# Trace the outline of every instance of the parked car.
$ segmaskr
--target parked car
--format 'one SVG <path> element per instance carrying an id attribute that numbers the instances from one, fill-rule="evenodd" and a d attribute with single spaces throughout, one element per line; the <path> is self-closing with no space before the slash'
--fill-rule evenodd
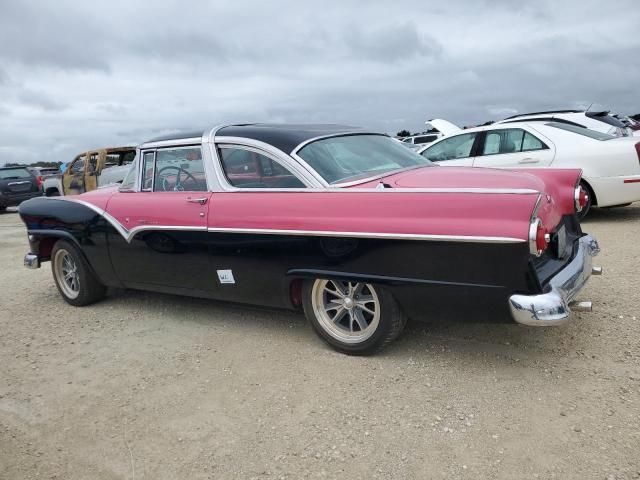
<path id="1" fill-rule="evenodd" d="M 460 131 L 425 147 L 418 152 L 432 161 L 444 166 L 459 166 L 519 168 L 524 167 L 578 168 L 582 170 L 581 185 L 588 194 L 588 203 L 579 214 L 582 219 L 592 206 L 607 207 L 625 206 L 640 199 L 640 142 L 637 137 L 617 138 L 607 134 L 561 122 L 551 121 L 499 123 Z"/>
<path id="2" fill-rule="evenodd" d="M 58 168 L 52 167 L 28 167 L 30 171 L 32 171 L 36 176 L 45 177 L 53 175 L 57 175 L 60 174 L 60 170 Z"/>
<path id="3" fill-rule="evenodd" d="M 44 179 L 43 187 L 46 196 L 52 196 L 75 195 L 90 191 L 108 184 L 121 182 L 127 173 L 135 156 L 136 147 L 117 147 L 99 149 L 86 152 L 79 155 L 66 167 L 63 174 Z"/>
<path id="4" fill-rule="evenodd" d="M 592 256 L 599 252 L 596 240 L 582 231 L 573 210 L 587 201 L 579 186 L 580 170 L 539 170 L 527 172 L 464 168 L 440 168 L 387 136 L 335 125 L 303 126 L 244 124 L 154 139 L 140 146 L 136 160 L 122 184 L 75 196 L 32 200 L 19 207 L 31 243 L 24 265 L 35 268 L 51 260 L 54 280 L 65 302 L 80 306 L 100 300 L 109 286 L 173 293 L 258 305 L 303 310 L 317 334 L 336 349 L 349 354 L 371 353 L 398 337 L 408 317 L 418 320 L 440 318 L 443 311 L 455 311 L 476 320 L 513 321 L 527 325 L 555 325 L 568 320 L 571 303 L 592 273 Z M 578 308 L 591 308 L 583 302 Z"/>
<path id="5" fill-rule="evenodd" d="M 607 111 L 560 110 L 515 115 L 507 118 L 496 123 L 509 123 L 527 121 L 552 121 L 589 129 L 619 137 L 632 136 L 633 132 L 626 124 Z"/>
<path id="6" fill-rule="evenodd" d="M 437 132 L 415 135 L 407 137 L 403 137 L 398 140 L 408 144 L 414 145 L 418 145 L 427 144 L 432 142 L 443 136 L 443 133 Z"/>
<path id="7" fill-rule="evenodd" d="M 17 166 L 15 167 L 0 167 L 0 212 L 5 210 L 10 206 L 15 206 L 28 199 L 42 195 L 42 187 L 37 177 L 26 167 Z"/>

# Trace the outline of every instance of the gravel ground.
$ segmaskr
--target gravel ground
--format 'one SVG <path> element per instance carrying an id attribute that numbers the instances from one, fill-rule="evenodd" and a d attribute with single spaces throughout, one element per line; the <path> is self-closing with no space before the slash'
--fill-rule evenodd
<path id="1" fill-rule="evenodd" d="M 410 323 L 401 338 L 377 357 L 348 357 L 334 352 L 317 339 L 300 314 L 260 310 L 202 300 L 132 291 L 112 292 L 107 299 L 91 307 L 75 308 L 64 303 L 55 289 L 48 264 L 34 272 L 21 267 L 27 245 L 24 229 L 14 211 L 0 216 L 0 479 L 207 479 L 396 478 L 615 479 L 640 478 L 640 327 L 638 258 L 640 254 L 640 205 L 593 213 L 583 228 L 597 236 L 603 250 L 597 261 L 606 273 L 592 279 L 580 298 L 594 301 L 594 313 L 578 314 L 572 324 L 545 330 L 514 325 L 483 325 L 454 322 Z"/>

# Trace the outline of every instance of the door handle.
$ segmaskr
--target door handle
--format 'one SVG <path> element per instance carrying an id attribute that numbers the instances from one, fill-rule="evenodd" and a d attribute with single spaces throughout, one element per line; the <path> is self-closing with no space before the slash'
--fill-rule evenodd
<path id="1" fill-rule="evenodd" d="M 531 158 L 524 158 L 517 163 L 522 164 L 530 164 L 539 163 L 540 160 L 539 159 Z"/>
<path id="2" fill-rule="evenodd" d="M 208 199 L 207 197 L 195 198 L 188 197 L 186 200 L 187 202 L 192 203 L 197 203 L 201 205 L 203 205 L 207 203 Z"/>

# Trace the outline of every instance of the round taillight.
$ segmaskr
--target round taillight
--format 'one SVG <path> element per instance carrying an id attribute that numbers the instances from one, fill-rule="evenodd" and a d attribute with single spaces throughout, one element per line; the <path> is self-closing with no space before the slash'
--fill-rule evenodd
<path id="1" fill-rule="evenodd" d="M 530 254 L 531 253 L 539 257 L 547 249 L 550 241 L 550 236 L 547 232 L 545 228 L 540 220 L 536 218 L 532 222 L 530 226 L 529 235 Z"/>
<path id="2" fill-rule="evenodd" d="M 576 187 L 574 196 L 575 202 L 575 207 L 577 212 L 580 212 L 587 205 L 588 201 L 588 195 L 586 191 L 580 186 Z"/>

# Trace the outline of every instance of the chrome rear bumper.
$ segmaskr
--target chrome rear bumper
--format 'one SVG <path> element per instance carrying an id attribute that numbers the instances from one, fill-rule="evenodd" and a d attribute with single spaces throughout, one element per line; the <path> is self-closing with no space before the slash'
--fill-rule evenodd
<path id="1" fill-rule="evenodd" d="M 543 294 L 535 295 L 512 295 L 509 299 L 509 304 L 512 316 L 517 323 L 533 326 L 549 326 L 562 324 L 568 320 L 571 312 L 570 305 L 572 301 L 582 288 L 592 274 L 601 274 L 602 270 L 598 267 L 592 267 L 592 257 L 598 254 L 600 250 L 596 239 L 590 235 L 586 235 L 578 240 L 578 250 L 574 259 L 552 278 L 549 284 L 549 291 Z M 591 302 L 580 302 L 584 304 Z"/>
<path id="2" fill-rule="evenodd" d="M 35 269 L 40 268 L 40 261 L 38 256 L 30 253 L 25 255 L 24 260 L 24 266 L 31 269 Z"/>

